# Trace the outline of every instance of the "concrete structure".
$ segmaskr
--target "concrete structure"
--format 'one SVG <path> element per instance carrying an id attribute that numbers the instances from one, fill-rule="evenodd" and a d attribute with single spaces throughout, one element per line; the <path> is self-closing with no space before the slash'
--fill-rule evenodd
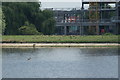
<path id="1" fill-rule="evenodd" d="M 74 8 L 70 10 L 71 9 L 60 10 L 62 9 L 55 10 L 57 9 L 53 10 L 54 12 L 54 16 L 56 21 L 56 25 L 57 31 L 56 31 L 58 35 L 98 35 L 104 33 L 108 33 L 119 34 L 119 30 L 118 32 L 120 25 L 120 0 L 83 0 L 82 3 L 82 7 L 83 8 L 79 9 Z M 85 9 L 85 5 L 87 5 L 90 7 L 87 9 Z M 110 6 L 111 4 L 112 6 L 112 7 Z"/>

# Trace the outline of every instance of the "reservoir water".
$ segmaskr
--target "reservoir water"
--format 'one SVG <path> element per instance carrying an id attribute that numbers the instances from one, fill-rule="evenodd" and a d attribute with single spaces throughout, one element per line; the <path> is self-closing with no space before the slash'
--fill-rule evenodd
<path id="1" fill-rule="evenodd" d="M 118 49 L 116 48 L 3 48 L 2 57 L 2 77 L 5 78 L 118 78 Z"/>

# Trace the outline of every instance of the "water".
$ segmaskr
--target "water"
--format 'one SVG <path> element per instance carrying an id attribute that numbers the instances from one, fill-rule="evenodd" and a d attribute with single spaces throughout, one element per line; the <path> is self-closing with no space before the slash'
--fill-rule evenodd
<path id="1" fill-rule="evenodd" d="M 32 49 L 34 48 L 3 48 L 3 66 L 2 68 L 3 72 L 2 74 L 3 78 L 118 78 L 118 49 L 116 48 L 38 48 Z"/>

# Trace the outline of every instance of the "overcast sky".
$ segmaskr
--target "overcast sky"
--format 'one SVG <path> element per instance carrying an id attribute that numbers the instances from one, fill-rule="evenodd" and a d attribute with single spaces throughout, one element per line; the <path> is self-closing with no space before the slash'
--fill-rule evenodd
<path id="1" fill-rule="evenodd" d="M 82 4 L 82 0 L 39 0 L 41 3 L 41 9 L 48 8 L 75 8 L 80 9 Z M 83 6 L 87 9 L 89 5 L 88 5 Z M 112 3 L 111 6 L 115 7 L 114 3 L 113 5 Z"/>
<path id="2" fill-rule="evenodd" d="M 44 8 L 80 8 L 81 6 L 81 2 L 83 1 L 79 0 L 40 0 L 41 2 L 41 7 Z"/>

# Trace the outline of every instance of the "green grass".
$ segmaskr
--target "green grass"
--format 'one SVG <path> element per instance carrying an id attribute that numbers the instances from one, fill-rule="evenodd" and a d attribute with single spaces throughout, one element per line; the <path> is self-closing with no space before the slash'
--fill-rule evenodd
<path id="1" fill-rule="evenodd" d="M 5 35 L 3 36 L 2 37 L 2 42 L 5 43 L 116 43 L 120 42 L 118 39 L 118 38 L 120 35 L 102 35 L 104 36 L 98 35 L 84 36 L 79 36 L 81 35 L 75 36 L 77 35 L 65 36 L 52 35 L 48 36 L 50 35 Z"/>

